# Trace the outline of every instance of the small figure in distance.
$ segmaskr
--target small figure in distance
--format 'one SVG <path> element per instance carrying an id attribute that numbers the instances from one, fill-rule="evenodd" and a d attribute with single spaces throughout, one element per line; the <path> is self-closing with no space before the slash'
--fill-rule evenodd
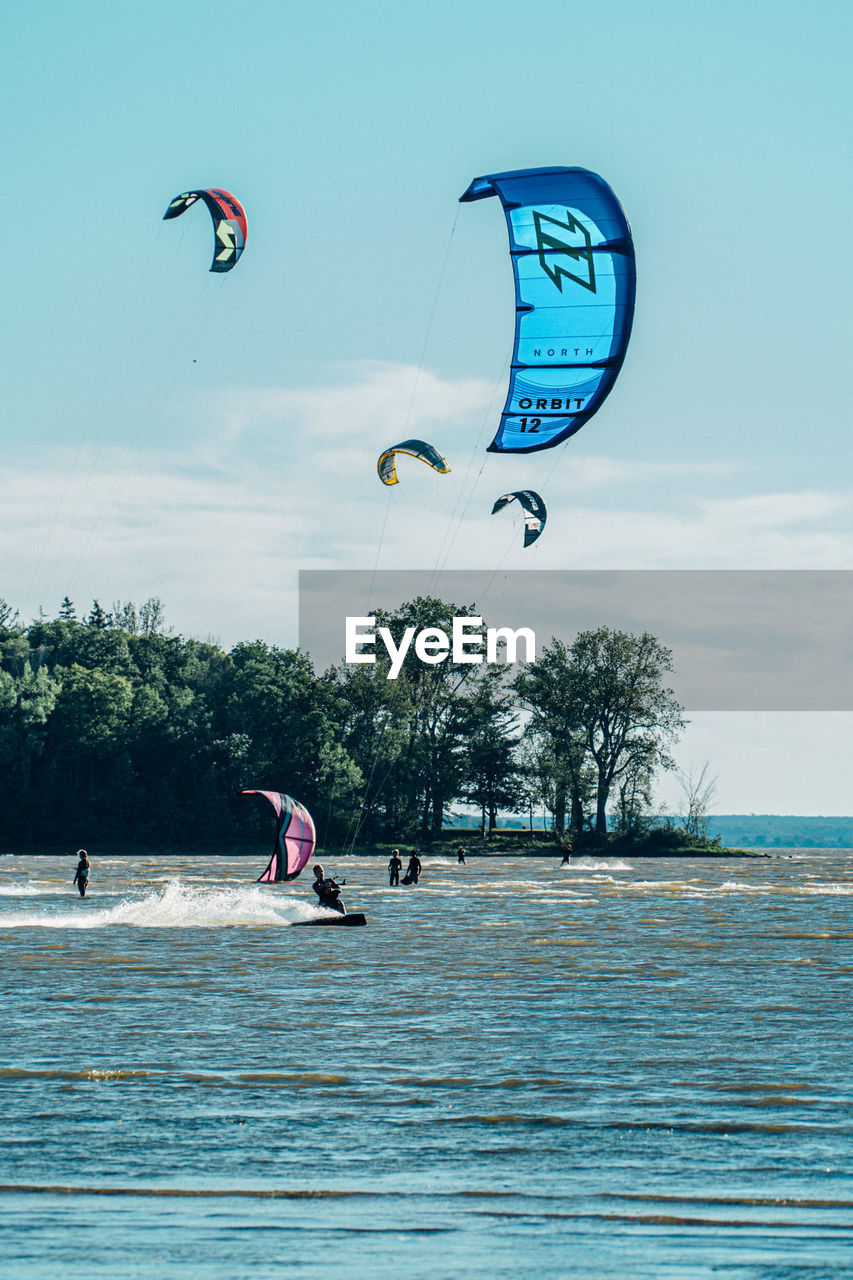
<path id="1" fill-rule="evenodd" d="M 341 885 L 346 885 L 346 880 L 342 881 L 340 886 L 331 876 L 326 877 L 322 865 L 317 862 L 313 869 L 315 879 L 312 885 L 313 891 L 318 895 L 319 906 L 336 911 L 343 915 L 347 914 L 346 909 L 340 898 Z"/>
<path id="2" fill-rule="evenodd" d="M 412 850 L 406 872 L 402 882 L 404 885 L 417 884 L 422 867 L 420 860 L 417 855 L 416 850 Z"/>
<path id="3" fill-rule="evenodd" d="M 467 865 L 466 862 L 465 851 L 464 847 L 460 845 L 457 850 L 457 863 Z"/>
<path id="4" fill-rule="evenodd" d="M 573 850 L 572 842 L 568 840 L 564 840 L 561 844 L 562 860 L 560 865 L 570 865 L 570 861 Z"/>
<path id="5" fill-rule="evenodd" d="M 392 854 L 388 864 L 389 880 L 389 886 L 399 886 L 400 874 L 402 867 L 402 861 L 399 854 L 399 849 L 392 849 Z"/>
<path id="6" fill-rule="evenodd" d="M 85 897 L 87 888 L 90 869 L 90 864 L 86 850 L 82 849 L 77 851 L 78 862 L 73 883 L 78 887 L 81 898 Z"/>

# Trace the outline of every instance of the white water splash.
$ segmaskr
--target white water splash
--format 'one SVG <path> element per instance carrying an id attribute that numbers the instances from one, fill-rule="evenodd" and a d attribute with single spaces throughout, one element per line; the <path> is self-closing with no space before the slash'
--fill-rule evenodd
<path id="1" fill-rule="evenodd" d="M 77 902 L 72 910 L 33 910 L 0 916 L 0 929 L 30 927 L 85 930 L 114 926 L 146 928 L 279 927 L 316 917 L 319 909 L 313 904 L 272 887 L 253 886 L 217 889 L 202 889 L 189 886 L 178 879 L 171 879 L 162 889 L 138 898 L 126 897 L 113 906 L 98 908 L 91 898 Z"/>
<path id="2" fill-rule="evenodd" d="M 57 885 L 56 883 L 48 883 L 29 882 L 21 884 L 0 885 L 0 897 L 24 898 L 57 895 L 67 896 L 71 888 L 70 884 Z"/>
<path id="3" fill-rule="evenodd" d="M 632 869 L 630 864 L 617 860 L 598 861 L 588 857 L 573 857 L 572 861 L 564 867 L 561 866 L 560 870 L 569 871 L 579 870 L 586 871 L 628 871 Z"/>

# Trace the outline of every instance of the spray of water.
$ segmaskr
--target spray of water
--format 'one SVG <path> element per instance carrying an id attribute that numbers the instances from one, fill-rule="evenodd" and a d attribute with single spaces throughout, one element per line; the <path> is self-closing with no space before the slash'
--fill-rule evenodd
<path id="1" fill-rule="evenodd" d="M 243 927 L 279 927 L 316 916 L 318 910 L 304 900 L 272 887 L 254 885 L 229 888 L 200 888 L 188 885 L 179 879 L 171 879 L 162 887 L 138 897 L 128 896 L 111 906 L 100 908 L 93 899 L 75 903 L 73 909 L 51 910 L 46 907 L 4 915 L 0 920 L 0 928 L 34 927 L 83 930 L 120 926 L 153 929 Z"/>

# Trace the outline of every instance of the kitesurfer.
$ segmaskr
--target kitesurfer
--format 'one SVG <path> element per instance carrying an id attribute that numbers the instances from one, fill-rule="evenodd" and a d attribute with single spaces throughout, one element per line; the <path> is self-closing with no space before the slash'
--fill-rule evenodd
<path id="1" fill-rule="evenodd" d="M 389 884 L 391 887 L 399 885 L 400 874 L 402 867 L 402 861 L 399 854 L 399 849 L 392 849 L 392 854 L 388 864 L 389 880 Z"/>
<path id="2" fill-rule="evenodd" d="M 326 878 L 322 864 L 316 863 L 313 869 L 315 879 L 312 885 L 313 890 L 318 895 L 319 906 L 336 911 L 343 915 L 347 914 L 346 909 L 340 898 L 340 885 L 330 876 Z M 342 883 L 346 883 L 345 879 Z"/>
<path id="3" fill-rule="evenodd" d="M 465 851 L 464 847 L 460 845 L 457 850 L 457 863 L 467 865 L 466 862 Z"/>
<path id="4" fill-rule="evenodd" d="M 573 851 L 573 847 L 570 841 L 563 841 L 560 846 L 562 854 L 562 858 L 561 865 L 569 865 L 571 857 Z"/>
<path id="5" fill-rule="evenodd" d="M 417 884 L 422 867 L 420 860 L 417 855 L 416 850 L 412 850 L 403 883 L 406 884 Z"/>
<path id="6" fill-rule="evenodd" d="M 85 898 L 87 888 L 90 869 L 90 864 L 86 850 L 82 849 L 77 851 L 78 862 L 73 883 L 78 886 L 80 896 Z"/>

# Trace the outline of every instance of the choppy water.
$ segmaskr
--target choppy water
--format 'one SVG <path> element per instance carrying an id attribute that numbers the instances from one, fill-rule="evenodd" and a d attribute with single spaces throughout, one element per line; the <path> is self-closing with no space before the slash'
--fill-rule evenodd
<path id="1" fill-rule="evenodd" d="M 853 1274 L 851 971 L 853 853 L 811 852 L 751 861 L 587 861 L 560 870 L 555 860 L 472 860 L 467 867 L 427 856 L 420 886 L 389 890 L 382 859 L 341 859 L 348 905 L 370 916 L 367 929 L 291 929 L 290 922 L 311 915 L 308 884 L 262 889 L 251 860 L 93 859 L 91 896 L 81 902 L 71 888 L 75 859 L 0 858 L 2 1150 L 0 1154 L 0 1271 L 4 1276 L 229 1280 L 436 1277 L 752 1277 L 807 1280 Z"/>

